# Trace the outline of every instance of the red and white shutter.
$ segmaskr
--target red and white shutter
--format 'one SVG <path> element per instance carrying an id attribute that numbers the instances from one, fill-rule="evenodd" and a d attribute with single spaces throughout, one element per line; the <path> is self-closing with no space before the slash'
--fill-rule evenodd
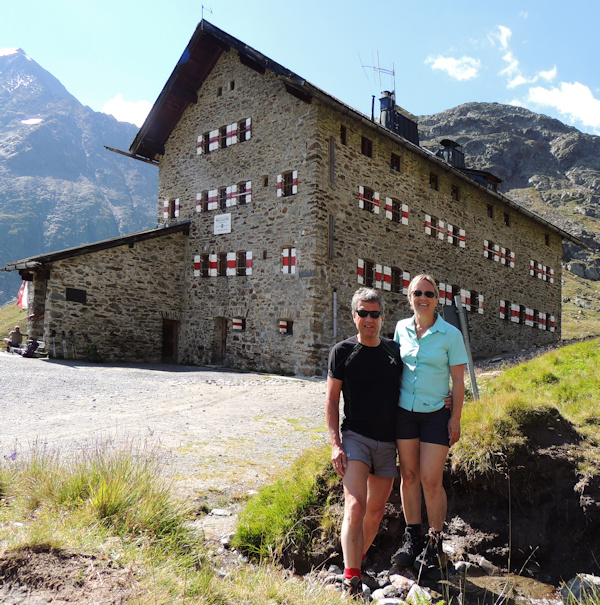
<path id="1" fill-rule="evenodd" d="M 393 206 L 392 199 L 386 196 L 385 200 L 386 204 L 385 205 L 385 211 L 386 219 L 392 220 L 393 216 Z"/>
<path id="2" fill-rule="evenodd" d="M 548 270 L 547 266 L 544 265 L 543 268 L 543 281 L 548 281 Z"/>
<path id="3" fill-rule="evenodd" d="M 518 323 L 519 323 L 520 315 L 520 307 L 519 305 L 515 303 L 511 303 L 511 322 Z"/>
<path id="4" fill-rule="evenodd" d="M 241 331 L 243 327 L 243 318 L 238 318 L 236 317 L 232 319 L 232 326 L 233 330 L 236 330 Z"/>
<path id="5" fill-rule="evenodd" d="M 432 233 L 431 220 L 431 216 L 426 214 L 425 217 L 425 232 L 427 235 L 431 235 Z"/>
<path id="6" fill-rule="evenodd" d="M 506 317 L 506 301 L 504 300 L 500 300 L 500 308 L 499 317 L 504 320 Z"/>
<path id="7" fill-rule="evenodd" d="M 405 271 L 404 273 L 403 271 L 403 294 L 408 294 L 408 289 L 410 282 L 410 273 Z"/>
<path id="8" fill-rule="evenodd" d="M 227 186 L 226 191 L 226 207 L 235 206 L 237 203 L 237 185 L 235 184 L 233 185 Z"/>
<path id="9" fill-rule="evenodd" d="M 484 246 L 483 255 L 485 258 L 489 258 L 490 256 L 489 244 L 488 240 L 484 240 Z"/>
<path id="10" fill-rule="evenodd" d="M 363 284 L 363 286 L 365 282 L 364 279 L 364 260 L 359 258 L 358 261 L 357 279 L 358 283 Z"/>
<path id="11" fill-rule="evenodd" d="M 226 274 L 228 276 L 236 276 L 236 252 L 228 252 L 226 256 L 227 261 Z"/>
<path id="12" fill-rule="evenodd" d="M 446 284 L 441 282 L 438 285 L 440 300 L 441 301 L 439 301 L 441 305 L 445 305 L 446 303 Z"/>
<path id="13" fill-rule="evenodd" d="M 238 127 L 236 122 L 227 126 L 227 130 L 226 145 L 228 147 L 238 142 Z"/>
<path id="14" fill-rule="evenodd" d="M 218 209 L 218 191 L 217 189 L 213 189 L 208 192 L 208 202 L 207 209 L 210 210 L 214 210 Z"/>
<path id="15" fill-rule="evenodd" d="M 438 219 L 438 224 L 437 228 L 438 232 L 437 236 L 439 240 L 443 240 L 445 236 L 445 225 L 444 221 Z"/>
<path id="16" fill-rule="evenodd" d="M 548 269 L 548 280 L 550 284 L 554 283 L 554 273 L 553 269 L 549 268 Z"/>
<path id="17" fill-rule="evenodd" d="M 453 303 L 453 288 L 451 284 L 447 284 L 446 287 L 446 305 L 452 305 Z"/>
<path id="18" fill-rule="evenodd" d="M 295 274 L 296 262 L 296 248 L 285 248 L 282 253 L 283 258 L 282 263 L 282 272 L 286 274 Z"/>
<path id="19" fill-rule="evenodd" d="M 364 187 L 362 186 L 358 186 L 359 193 L 359 197 L 358 204 L 360 209 L 364 209 Z"/>
<path id="20" fill-rule="evenodd" d="M 383 285 L 383 268 L 381 264 L 376 264 L 375 269 L 375 288 L 377 288 L 381 289 Z"/>
<path id="21" fill-rule="evenodd" d="M 246 184 L 245 199 L 245 203 L 247 204 L 251 203 L 252 195 L 252 181 L 247 181 Z"/>
<path id="22" fill-rule="evenodd" d="M 510 267 L 513 268 L 515 267 L 515 254 L 512 250 L 510 253 Z"/>
<path id="23" fill-rule="evenodd" d="M 530 276 L 534 276 L 535 274 L 535 262 L 534 260 L 530 260 Z"/>
<path id="24" fill-rule="evenodd" d="M 204 141 L 204 136 L 200 134 L 197 138 L 197 155 L 201 155 L 201 154 L 205 153 L 205 151 L 203 147 Z"/>
<path id="25" fill-rule="evenodd" d="M 464 307 L 467 311 L 471 311 L 471 296 L 470 291 L 463 289 L 460 290 L 461 301 Z"/>
<path id="26" fill-rule="evenodd" d="M 168 219 L 169 217 L 169 200 L 167 199 L 165 199 L 163 203 L 163 217 L 164 219 Z"/>
<path id="27" fill-rule="evenodd" d="M 383 271 L 383 288 L 384 290 L 391 291 L 391 268 L 387 266 L 384 266 Z"/>
<path id="28" fill-rule="evenodd" d="M 298 173 L 295 169 L 292 173 L 292 194 L 297 194 L 298 190 Z"/>
<path id="29" fill-rule="evenodd" d="M 478 304 L 477 311 L 479 314 L 483 314 L 484 310 L 484 296 L 481 294 L 479 294 L 478 297 Z"/>
<path id="30" fill-rule="evenodd" d="M 246 251 L 246 275 L 248 276 L 252 275 L 252 263 L 253 265 L 252 259 L 252 251 Z"/>
<path id="31" fill-rule="evenodd" d="M 550 314 L 549 326 L 549 330 L 552 332 L 556 331 L 555 330 L 555 317 L 551 315 Z"/>
<path id="32" fill-rule="evenodd" d="M 202 211 L 202 193 L 197 193 L 196 200 L 196 212 L 198 213 Z"/>
<path id="33" fill-rule="evenodd" d="M 500 258 L 500 246 L 497 244 L 495 244 L 494 247 L 494 260 L 495 262 L 499 262 Z"/>
<path id="34" fill-rule="evenodd" d="M 374 192 L 373 199 L 373 213 L 378 214 L 380 213 L 380 196 L 379 192 Z"/>
<path id="35" fill-rule="evenodd" d="M 401 208 L 402 214 L 402 224 L 404 225 L 408 225 L 408 205 L 404 204 L 403 203 Z"/>
<path id="36" fill-rule="evenodd" d="M 453 243 L 453 226 L 450 224 L 448 224 L 447 227 L 447 239 L 448 243 Z"/>
<path id="37" fill-rule="evenodd" d="M 251 137 L 251 118 L 247 118 L 245 122 L 245 139 L 246 141 L 250 139 Z"/>
<path id="38" fill-rule="evenodd" d="M 459 229 L 459 247 L 464 248 L 466 248 L 466 233 L 464 229 Z"/>
<path id="39" fill-rule="evenodd" d="M 201 259 L 200 255 L 195 255 L 194 258 L 194 276 L 196 277 L 200 277 L 200 269 Z"/>
<path id="40" fill-rule="evenodd" d="M 214 277 L 218 276 L 217 275 L 217 254 L 210 254 L 209 257 L 209 276 Z"/>
<path id="41" fill-rule="evenodd" d="M 283 178 L 281 174 L 277 175 L 277 197 L 281 197 L 283 194 L 282 184 Z"/>
<path id="42" fill-rule="evenodd" d="M 507 264 L 506 251 L 506 250 L 503 246 L 501 249 L 501 264 L 505 265 Z"/>
<path id="43" fill-rule="evenodd" d="M 288 324 L 287 320 L 281 320 L 283 319 L 279 320 L 279 330 L 281 334 L 286 334 L 288 331 Z"/>
<path id="44" fill-rule="evenodd" d="M 540 312 L 539 315 L 539 322 L 538 327 L 543 330 L 546 330 L 546 314 L 542 312 Z"/>
<path id="45" fill-rule="evenodd" d="M 525 314 L 525 324 L 529 326 L 533 326 L 534 325 L 533 318 L 534 312 L 533 314 L 533 309 L 527 308 L 526 307 Z"/>
<path id="46" fill-rule="evenodd" d="M 209 151 L 211 152 L 217 150 L 219 147 L 219 131 L 218 129 L 216 130 L 210 131 L 209 136 Z"/>
<path id="47" fill-rule="evenodd" d="M 542 267 L 541 263 L 537 263 L 537 275 L 538 279 L 542 279 L 543 275 Z"/>
<path id="48" fill-rule="evenodd" d="M 177 198 L 175 199 L 174 208 L 174 216 L 175 218 L 179 217 L 180 211 L 180 202 L 179 198 Z"/>

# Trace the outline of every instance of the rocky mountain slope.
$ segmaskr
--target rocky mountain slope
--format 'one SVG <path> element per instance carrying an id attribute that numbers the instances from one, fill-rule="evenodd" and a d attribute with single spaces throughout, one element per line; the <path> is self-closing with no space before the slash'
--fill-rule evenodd
<path id="1" fill-rule="evenodd" d="M 92 242 L 149 228 L 156 224 L 158 179 L 158 168 L 107 151 L 104 146 L 127 150 L 137 131 L 136 125 L 119 122 L 111 116 L 96 112 L 84 106 L 68 92 L 60 82 L 20 50 L 0 54 L 0 234 L 0 268 L 9 261 Z M 15 297 L 21 279 L 17 273 L 0 273 L 0 305 Z"/>
<path id="2" fill-rule="evenodd" d="M 600 137 L 586 134 L 559 121 L 523 108 L 495 103 L 468 103 L 440 113 L 418 118 L 421 144 L 435 151 L 441 139 L 448 138 L 460 144 L 468 167 L 489 171 L 503 180 L 499 191 L 550 221 L 579 237 L 590 247 L 586 250 L 566 243 L 564 259 L 569 269 L 581 277 L 600 281 Z"/>

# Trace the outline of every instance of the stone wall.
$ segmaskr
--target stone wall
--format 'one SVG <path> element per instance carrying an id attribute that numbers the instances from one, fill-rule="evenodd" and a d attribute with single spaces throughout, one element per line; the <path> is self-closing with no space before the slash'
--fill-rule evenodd
<path id="1" fill-rule="evenodd" d="M 184 283 L 183 279 L 185 236 L 181 234 L 171 234 L 157 238 L 106 249 L 52 263 L 47 281 L 42 274 L 34 274 L 35 298 L 45 295 L 44 336 L 48 350 L 52 353 L 53 346 L 51 332 L 56 331 L 55 345 L 57 356 L 71 358 L 87 358 L 89 345 L 95 345 L 101 358 L 111 360 L 156 362 L 161 360 L 163 319 L 181 320 L 183 316 Z M 63 350 L 62 335 L 64 330 L 68 347 Z"/>

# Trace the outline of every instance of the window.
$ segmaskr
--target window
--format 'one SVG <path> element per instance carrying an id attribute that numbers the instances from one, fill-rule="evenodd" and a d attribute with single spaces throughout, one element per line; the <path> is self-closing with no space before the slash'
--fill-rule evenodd
<path id="1" fill-rule="evenodd" d="M 210 273 L 210 258 L 208 253 L 200 255 L 200 277 L 209 277 Z"/>
<path id="2" fill-rule="evenodd" d="M 392 209 L 391 210 L 392 214 L 391 221 L 398 223 L 402 223 L 402 205 L 400 201 L 393 198 L 392 197 L 391 202 Z"/>
<path id="3" fill-rule="evenodd" d="M 434 238 L 438 239 L 439 229 L 439 220 L 436 216 L 431 215 L 428 222 L 426 216 L 426 234 Z"/>
<path id="4" fill-rule="evenodd" d="M 218 87 L 217 91 L 217 95 L 218 97 L 222 96 L 223 89 L 221 88 L 223 87 Z"/>
<path id="5" fill-rule="evenodd" d="M 282 273 L 287 274 L 294 274 L 296 267 L 296 249 L 292 247 L 287 247 L 282 249 Z"/>
<path id="6" fill-rule="evenodd" d="M 510 227 L 510 221 L 511 223 L 510 214 L 506 212 L 504 214 L 504 225 L 508 227 Z"/>
<path id="7" fill-rule="evenodd" d="M 469 302 L 470 307 L 470 312 L 475 313 L 477 313 L 479 308 L 479 295 L 477 291 L 471 290 L 470 293 L 470 299 L 469 297 L 470 303 Z"/>
<path id="8" fill-rule="evenodd" d="M 231 81 L 230 82 L 230 90 L 232 90 L 232 92 L 235 88 L 235 81 L 233 80 Z"/>
<path id="9" fill-rule="evenodd" d="M 251 186 L 249 182 L 244 181 L 237 184 L 237 191 L 238 203 L 241 205 L 249 204 L 250 200 Z"/>
<path id="10" fill-rule="evenodd" d="M 66 301 L 77 302 L 85 304 L 87 300 L 87 295 L 86 290 L 79 289 L 67 287 L 65 295 Z"/>
<path id="11" fill-rule="evenodd" d="M 279 322 L 279 330 L 281 334 L 288 335 L 292 335 L 293 333 L 293 321 L 288 319 L 280 319 Z"/>
<path id="12" fill-rule="evenodd" d="M 401 270 L 396 267 L 391 267 L 391 291 L 394 293 L 402 293 L 403 287 L 403 274 Z"/>
<path id="13" fill-rule="evenodd" d="M 506 321 L 511 321 L 512 310 L 511 302 L 508 300 L 500 300 L 500 319 Z"/>
<path id="14" fill-rule="evenodd" d="M 200 211 L 204 212 L 208 210 L 208 190 L 204 190 L 197 196 L 196 209 L 199 213 Z"/>
<path id="15" fill-rule="evenodd" d="M 293 186 L 294 184 L 293 173 L 290 171 L 282 174 L 282 196 L 289 196 L 293 194 Z"/>
<path id="16" fill-rule="evenodd" d="M 375 283 L 375 266 L 372 261 L 364 260 L 364 286 L 373 288 Z"/>
<path id="17" fill-rule="evenodd" d="M 361 139 L 361 153 L 366 156 L 372 158 L 373 156 L 373 144 L 371 140 L 366 137 L 362 136 Z"/>
<path id="18" fill-rule="evenodd" d="M 391 163 L 390 165 L 392 170 L 396 171 L 400 171 L 400 162 L 401 160 L 399 155 L 392 153 L 391 156 Z"/>
<path id="19" fill-rule="evenodd" d="M 524 325 L 525 325 L 526 319 L 527 319 L 526 314 L 526 310 L 525 306 L 521 305 L 517 307 L 519 308 L 518 312 L 518 319 L 519 317 L 518 323 Z"/>
<path id="20" fill-rule="evenodd" d="M 363 187 L 363 209 L 368 212 L 373 212 L 374 210 L 375 191 L 367 187 Z"/>
<path id="21" fill-rule="evenodd" d="M 220 209 L 220 210 L 224 211 L 227 207 L 227 188 L 225 187 L 220 187 L 218 190 L 218 205 Z"/>
<path id="22" fill-rule="evenodd" d="M 227 126 L 223 126 L 219 128 L 219 149 L 223 149 L 227 147 Z"/>
<path id="23" fill-rule="evenodd" d="M 217 276 L 225 276 L 227 273 L 227 253 L 223 252 L 218 254 L 217 265 Z"/>
<path id="24" fill-rule="evenodd" d="M 341 125 L 340 128 L 340 138 L 341 144 L 346 145 L 347 145 L 347 130 L 345 125 Z"/>
<path id="25" fill-rule="evenodd" d="M 268 187 L 269 181 L 269 179 L 267 175 L 265 175 L 262 177 L 263 187 Z"/>
<path id="26" fill-rule="evenodd" d="M 430 173 L 429 180 L 429 186 L 431 189 L 438 190 L 438 176 L 434 173 Z"/>
<path id="27" fill-rule="evenodd" d="M 246 319 L 241 317 L 234 317 L 232 320 L 232 327 L 234 331 L 245 331 L 246 329 Z"/>
<path id="28" fill-rule="evenodd" d="M 493 219 L 494 217 L 494 208 L 492 204 L 487 204 L 487 214 L 488 218 Z"/>
<path id="29" fill-rule="evenodd" d="M 453 184 L 451 184 L 450 191 L 450 195 L 452 200 L 457 201 L 459 200 L 459 189 L 457 185 Z"/>
<path id="30" fill-rule="evenodd" d="M 549 234 L 545 234 L 545 244 L 546 246 L 550 246 L 550 236 Z"/>
<path id="31" fill-rule="evenodd" d="M 251 119 L 247 118 L 239 121 L 238 124 L 238 137 L 240 142 L 243 142 L 251 138 Z"/>
<path id="32" fill-rule="evenodd" d="M 247 262 L 247 255 L 246 251 L 238 251 L 236 254 L 236 276 L 246 276 Z"/>

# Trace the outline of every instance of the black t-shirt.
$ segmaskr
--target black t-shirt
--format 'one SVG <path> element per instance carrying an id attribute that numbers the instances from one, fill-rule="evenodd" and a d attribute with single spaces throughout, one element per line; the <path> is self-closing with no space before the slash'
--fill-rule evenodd
<path id="1" fill-rule="evenodd" d="M 402 365 L 398 343 L 382 337 L 380 345 L 376 347 L 360 345 L 356 335 L 335 345 L 331 350 L 329 357 L 328 372 L 329 376 L 343 381 L 342 390 L 344 405 L 344 415 L 341 430 L 350 430 L 372 439 L 389 442 L 395 440 L 395 423 L 399 400 Z"/>

